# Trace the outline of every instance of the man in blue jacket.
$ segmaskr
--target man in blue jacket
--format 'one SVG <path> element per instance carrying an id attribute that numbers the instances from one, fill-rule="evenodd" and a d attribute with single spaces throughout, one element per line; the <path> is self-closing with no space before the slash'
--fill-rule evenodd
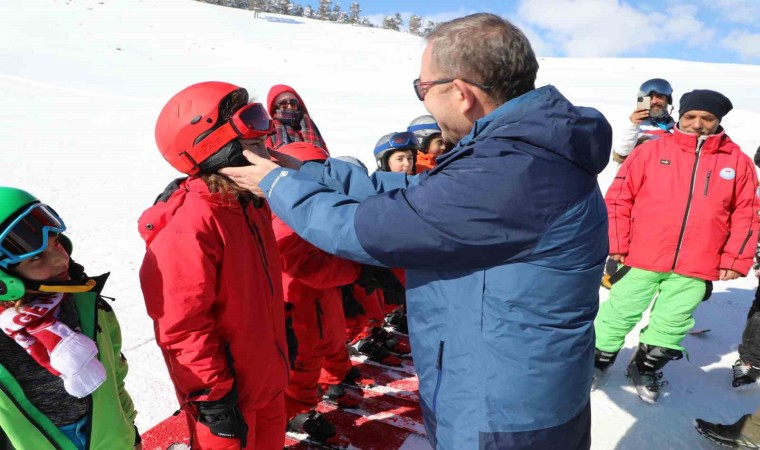
<path id="1" fill-rule="evenodd" d="M 420 78 L 413 83 L 418 96 L 437 121 L 446 140 L 457 145 L 438 159 L 438 167 L 416 176 L 378 172 L 370 178 L 358 167 L 330 158 L 324 166 L 308 162 L 298 172 L 246 153 L 252 166 L 223 169 L 223 173 L 244 187 L 267 198 L 274 212 L 304 238 L 328 252 L 365 263 L 406 269 L 409 329 L 428 439 L 435 449 L 588 449 L 590 445 L 590 413 L 589 398 L 594 352 L 593 321 L 598 307 L 598 284 L 608 249 L 606 210 L 596 178 L 608 162 L 611 143 L 611 127 L 597 110 L 574 106 L 552 86 L 534 89 L 538 64 L 528 41 L 519 29 L 493 14 L 475 14 L 440 25 L 429 37 L 422 59 Z"/>

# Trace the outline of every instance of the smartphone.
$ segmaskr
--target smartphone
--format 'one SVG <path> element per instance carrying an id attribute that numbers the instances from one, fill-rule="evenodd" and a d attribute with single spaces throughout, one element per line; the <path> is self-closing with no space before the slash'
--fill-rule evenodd
<path id="1" fill-rule="evenodd" d="M 650 110 L 651 106 L 651 97 L 649 96 L 642 96 L 637 98 L 637 110 Z"/>

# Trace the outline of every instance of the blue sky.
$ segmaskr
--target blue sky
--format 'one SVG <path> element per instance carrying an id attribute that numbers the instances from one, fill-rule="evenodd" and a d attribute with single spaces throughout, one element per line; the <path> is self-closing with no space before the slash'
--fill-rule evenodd
<path id="1" fill-rule="evenodd" d="M 428 19 L 438 22 L 475 12 L 491 12 L 504 16 L 522 28 L 529 38 L 539 56 L 596 57 L 643 57 L 746 64 L 760 64 L 760 0 L 662 0 L 651 2 L 623 0 L 481 0 L 466 2 L 447 0 L 359 0 L 363 15 L 376 23 L 381 23 L 384 16 L 399 12 L 406 21 L 412 13 L 422 15 L 424 24 Z M 351 1 L 345 0 L 338 2 L 347 9 Z"/>

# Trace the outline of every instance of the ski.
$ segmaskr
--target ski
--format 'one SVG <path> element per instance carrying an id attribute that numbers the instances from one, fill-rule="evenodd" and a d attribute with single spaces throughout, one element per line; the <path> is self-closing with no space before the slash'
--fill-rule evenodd
<path id="1" fill-rule="evenodd" d="M 397 371 L 393 371 L 372 365 L 353 362 L 360 370 L 363 376 L 354 384 L 343 384 L 343 386 L 370 392 L 381 395 L 386 395 L 415 403 L 419 403 L 417 376 Z"/>
<path id="2" fill-rule="evenodd" d="M 300 449 L 304 448 L 309 449 L 338 450 L 347 450 L 351 444 L 351 441 L 346 437 L 342 435 L 337 435 L 331 438 L 335 442 L 325 442 L 312 439 L 308 434 L 296 432 L 288 430 L 286 433 L 286 441 L 285 449 Z"/>
<path id="3" fill-rule="evenodd" d="M 401 365 L 397 366 L 393 366 L 384 364 L 378 362 L 372 361 L 365 355 L 358 354 L 350 356 L 353 361 L 363 364 L 371 365 L 398 372 L 405 373 L 411 375 L 416 375 L 413 364 L 410 359 L 400 358 Z"/>
<path id="4" fill-rule="evenodd" d="M 359 401 L 358 406 L 350 408 L 341 408 L 331 401 L 323 401 L 317 406 L 317 411 L 326 416 L 332 413 L 335 414 L 336 410 L 358 416 L 354 421 L 354 427 L 369 421 L 374 421 L 424 436 L 424 425 L 421 412 L 417 403 L 408 400 L 386 396 L 371 392 L 364 392 Z M 354 391 L 346 395 L 356 395 Z"/>

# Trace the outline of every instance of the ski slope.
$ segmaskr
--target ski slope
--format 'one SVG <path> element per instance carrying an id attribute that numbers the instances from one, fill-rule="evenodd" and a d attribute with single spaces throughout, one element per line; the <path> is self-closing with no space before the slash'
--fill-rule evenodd
<path id="1" fill-rule="evenodd" d="M 217 79 L 242 85 L 263 101 L 271 84 L 286 83 L 300 91 L 334 156 L 352 154 L 374 168 L 372 149 L 379 136 L 404 128 L 413 118 L 426 113 L 412 91 L 412 80 L 417 77 L 424 41 L 408 34 L 266 14 L 255 20 L 251 12 L 182 0 L 36 0 L 0 2 L 0 183 L 30 190 L 55 208 L 67 222 L 75 247 L 74 257 L 92 273 L 113 272 L 104 294 L 117 298 L 115 305 L 124 333 L 124 352 L 131 363 L 127 384 L 139 411 L 138 427 L 145 431 L 176 410 L 176 400 L 142 302 L 137 274 L 145 248 L 136 231 L 137 217 L 176 174 L 160 156 L 153 141 L 153 128 L 158 112 L 169 97 L 191 83 Z M 638 399 L 624 378 L 624 366 L 637 340 L 632 332 L 604 387 L 592 393 L 594 449 L 704 449 L 713 448 L 693 431 L 691 422 L 696 416 L 715 421 L 732 421 L 760 405 L 760 391 L 740 394 L 730 388 L 731 367 L 757 281 L 754 277 L 716 284 L 713 297 L 696 311 L 697 327 L 713 330 L 703 335 L 686 337 L 690 358 L 668 364 L 664 372 L 671 386 L 657 405 L 646 405 Z M 662 59 L 580 59 L 540 58 L 539 85 L 553 84 L 576 104 L 597 107 L 615 127 L 625 122 L 634 105 L 637 86 L 647 78 L 666 77 L 677 91 L 674 99 L 693 88 L 710 88 L 726 93 L 736 107 L 722 122 L 729 135 L 751 156 L 760 143 L 760 66 L 700 63 Z M 611 164 L 598 179 L 604 191 L 615 174 Z M 430 448 L 417 438 L 402 445 L 407 450 Z"/>

